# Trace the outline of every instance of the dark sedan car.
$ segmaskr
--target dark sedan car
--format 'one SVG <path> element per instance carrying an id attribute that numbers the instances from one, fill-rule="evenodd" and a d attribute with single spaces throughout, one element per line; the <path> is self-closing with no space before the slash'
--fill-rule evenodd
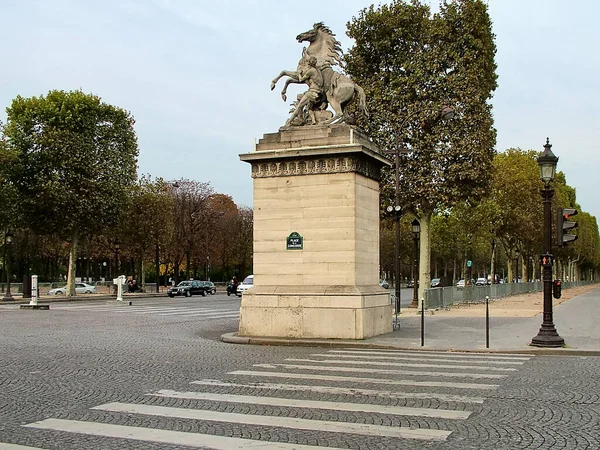
<path id="1" fill-rule="evenodd" d="M 216 287 L 213 282 L 209 281 L 202 281 L 208 293 L 212 294 L 212 295 L 216 294 Z"/>
<path id="2" fill-rule="evenodd" d="M 177 286 L 170 287 L 167 292 L 169 297 L 179 296 L 183 296 L 190 297 L 193 295 L 199 295 L 206 296 L 208 289 L 203 282 L 194 280 L 180 282 Z"/>

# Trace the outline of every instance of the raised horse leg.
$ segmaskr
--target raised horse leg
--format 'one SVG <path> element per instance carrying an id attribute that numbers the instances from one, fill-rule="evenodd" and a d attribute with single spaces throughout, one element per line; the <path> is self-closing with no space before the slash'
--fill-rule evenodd
<path id="1" fill-rule="evenodd" d="M 288 86 L 293 83 L 298 84 L 302 83 L 297 79 L 291 78 L 290 76 L 285 82 L 285 84 L 283 90 L 282 89 L 281 94 L 283 101 L 285 101 L 287 100 L 287 96 L 286 95 Z"/>
<path id="2" fill-rule="evenodd" d="M 273 79 L 270 88 L 272 90 L 274 89 L 277 83 L 282 77 L 287 76 L 294 79 L 298 80 L 299 78 L 298 72 L 294 71 L 282 70 L 277 77 Z"/>

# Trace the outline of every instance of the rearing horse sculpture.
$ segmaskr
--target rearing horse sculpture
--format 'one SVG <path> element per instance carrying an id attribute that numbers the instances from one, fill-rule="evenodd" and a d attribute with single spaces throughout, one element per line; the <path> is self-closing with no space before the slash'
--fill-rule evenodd
<path id="1" fill-rule="evenodd" d="M 307 66 L 308 57 L 315 57 L 317 61 L 316 66 L 321 72 L 323 76 L 323 91 L 326 95 L 327 101 L 334 111 L 334 116 L 324 123 L 333 123 L 346 121 L 346 107 L 357 95 L 359 100 L 359 107 L 363 114 L 368 115 L 366 107 L 366 97 L 363 89 L 348 77 L 333 70 L 332 66 L 341 62 L 341 53 L 340 42 L 335 39 L 335 35 L 321 22 L 314 24 L 312 29 L 300 34 L 296 38 L 298 42 L 309 42 L 309 47 L 304 49 L 296 71 L 283 71 L 271 82 L 271 91 L 275 88 L 278 81 L 284 76 L 288 76 L 281 94 L 283 101 L 287 98 L 286 94 L 289 84 L 293 83 L 300 84 L 300 79 Z"/>

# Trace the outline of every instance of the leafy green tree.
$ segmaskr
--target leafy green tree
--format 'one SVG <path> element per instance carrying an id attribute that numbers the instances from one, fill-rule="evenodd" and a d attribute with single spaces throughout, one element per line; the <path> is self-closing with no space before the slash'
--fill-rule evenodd
<path id="1" fill-rule="evenodd" d="M 136 167 L 138 150 L 133 117 L 125 110 L 102 102 L 99 97 L 79 91 L 66 92 L 54 90 L 45 96 L 26 98 L 18 96 L 7 110 L 7 121 L 5 132 L 9 149 L 16 153 L 16 163 L 11 167 L 9 178 L 19 196 L 19 205 L 25 222 L 31 229 L 40 234 L 56 233 L 71 243 L 68 277 L 69 295 L 74 295 L 75 264 L 80 240 L 102 232 L 118 223 L 121 212 L 127 200 L 127 193 L 136 180 Z"/>
<path id="2" fill-rule="evenodd" d="M 418 0 L 408 2 L 397 0 L 389 4 L 362 10 L 348 25 L 348 35 L 356 41 L 346 58 L 346 70 L 364 89 L 367 95 L 370 116 L 359 123 L 382 149 L 393 149 L 400 145 L 408 148 L 409 154 L 403 157 L 400 174 L 400 196 L 403 204 L 415 211 L 421 223 L 420 298 L 430 279 L 430 219 L 435 210 L 443 210 L 466 198 L 475 200 L 487 194 L 495 140 L 490 100 L 497 85 L 495 55 L 496 49 L 486 4 L 480 0 L 459 0 L 441 3 L 439 13 L 432 16 L 429 7 Z M 452 121 L 441 121 L 439 112 L 443 105 L 450 105 L 455 112 Z M 381 191 L 392 197 L 393 176 L 391 172 L 387 178 L 389 186 Z"/>
<path id="3" fill-rule="evenodd" d="M 542 200 L 540 194 L 543 184 L 540 179 L 537 161 L 538 153 L 532 150 L 526 151 L 512 148 L 495 156 L 492 177 L 491 200 L 495 206 L 496 214 L 492 217 L 494 234 L 504 252 L 508 263 L 508 277 L 509 281 L 517 277 L 514 264 L 518 252 L 527 261 L 531 255 L 537 260 L 542 252 L 543 222 Z"/>

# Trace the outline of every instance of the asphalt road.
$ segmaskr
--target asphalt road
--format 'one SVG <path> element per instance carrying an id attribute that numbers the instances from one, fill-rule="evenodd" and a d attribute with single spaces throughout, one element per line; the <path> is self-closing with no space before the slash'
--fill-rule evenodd
<path id="1" fill-rule="evenodd" d="M 209 297 L 136 299 L 132 306 L 115 306 L 102 301 L 54 303 L 49 311 L 24 311 L 13 305 L 0 305 L 0 448 L 87 449 L 112 449 L 251 448 L 259 443 L 261 449 L 306 449 L 329 448 L 364 449 L 534 449 L 540 448 L 600 449 L 600 358 L 490 355 L 231 345 L 217 341 L 220 334 L 237 330 L 240 299 L 219 294 Z"/>

